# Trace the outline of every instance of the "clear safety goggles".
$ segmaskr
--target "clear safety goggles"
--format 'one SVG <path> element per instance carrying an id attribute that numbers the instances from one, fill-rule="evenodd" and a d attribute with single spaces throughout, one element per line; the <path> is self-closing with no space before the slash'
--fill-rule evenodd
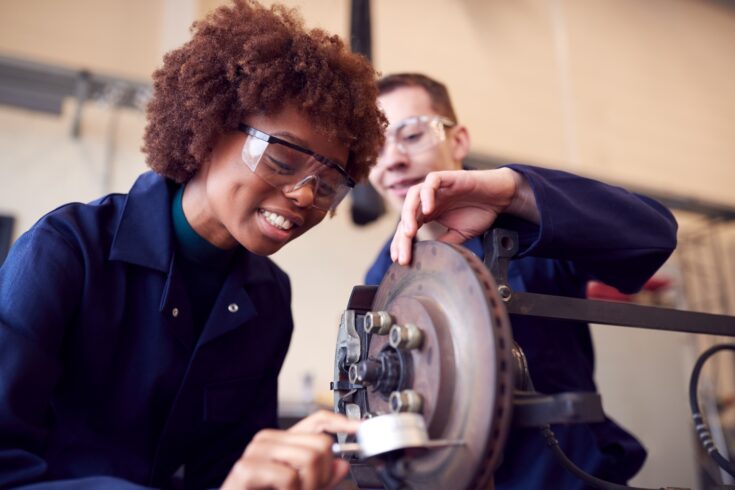
<path id="1" fill-rule="evenodd" d="M 387 131 L 385 143 L 381 151 L 380 156 L 384 156 L 385 150 L 388 144 L 392 142 L 401 153 L 405 155 L 414 155 L 429 149 L 444 141 L 446 136 L 445 127 L 451 127 L 457 124 L 447 118 L 441 116 L 429 115 L 423 115 L 408 118 L 401 121 L 394 127 Z"/>
<path id="2" fill-rule="evenodd" d="M 324 211 L 333 210 L 355 184 L 353 180 L 340 164 L 322 155 L 290 142 L 268 134 L 241 123 L 238 129 L 248 135 L 242 148 L 242 160 L 253 173 L 272 186 L 286 193 L 292 192 L 306 185 L 313 185 L 313 206 Z"/>

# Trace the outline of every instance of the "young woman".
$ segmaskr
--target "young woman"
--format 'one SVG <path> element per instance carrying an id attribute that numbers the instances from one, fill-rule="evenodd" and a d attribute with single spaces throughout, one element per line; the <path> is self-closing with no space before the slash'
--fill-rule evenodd
<path id="1" fill-rule="evenodd" d="M 253 1 L 239 0 L 195 24 L 192 40 L 165 56 L 162 67 L 156 71 L 143 148 L 152 171 L 141 175 L 127 195 L 111 194 L 89 204 L 68 204 L 50 212 L 18 239 L 0 272 L 0 489 L 32 484 L 34 488 L 130 488 L 179 486 L 183 488 L 321 488 L 336 484 L 348 469 L 330 456 L 331 439 L 322 432 L 354 431 L 356 424 L 331 413 L 317 413 L 288 432 L 276 431 L 277 378 L 292 334 L 289 279 L 267 256 L 310 229 L 331 213 L 355 181 L 365 176 L 383 141 L 384 118 L 376 106 L 375 72 L 365 60 L 349 52 L 338 38 L 319 30 L 306 31 L 297 14 L 281 6 L 264 7 Z"/>

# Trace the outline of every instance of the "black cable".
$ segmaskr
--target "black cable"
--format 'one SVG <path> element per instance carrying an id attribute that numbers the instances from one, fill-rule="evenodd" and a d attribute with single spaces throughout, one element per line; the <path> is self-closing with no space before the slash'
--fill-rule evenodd
<path id="1" fill-rule="evenodd" d="M 735 345 L 731 344 L 722 344 L 711 347 L 702 353 L 697 360 L 693 369 L 689 389 L 689 398 L 693 421 L 695 425 L 695 429 L 704 449 L 718 465 L 718 466 L 731 475 L 735 477 L 735 466 L 720 453 L 714 443 L 711 433 L 704 420 L 700 411 L 697 397 L 699 377 L 704 363 L 714 354 L 722 350 L 730 350 L 735 351 Z"/>
<path id="2" fill-rule="evenodd" d="M 666 490 L 660 487 L 656 489 L 633 487 L 618 484 L 600 479 L 586 472 L 569 459 L 560 447 L 559 442 L 548 424 L 542 427 L 541 432 L 547 444 L 550 448 L 559 462 L 565 469 L 584 482 L 596 488 L 604 490 Z M 530 374 L 525 356 L 519 345 L 514 343 L 513 353 L 517 363 L 515 367 L 518 376 L 522 381 L 521 385 L 526 389 L 532 392 L 536 392 Z"/>
<path id="3" fill-rule="evenodd" d="M 606 490 L 665 490 L 662 488 L 655 489 L 632 487 L 627 486 L 606 481 L 598 478 L 586 472 L 574 464 L 566 455 L 559 446 L 559 443 L 549 425 L 545 425 L 541 431 L 548 445 L 558 460 L 566 470 L 570 472 L 575 476 L 586 483 L 596 488 Z"/>

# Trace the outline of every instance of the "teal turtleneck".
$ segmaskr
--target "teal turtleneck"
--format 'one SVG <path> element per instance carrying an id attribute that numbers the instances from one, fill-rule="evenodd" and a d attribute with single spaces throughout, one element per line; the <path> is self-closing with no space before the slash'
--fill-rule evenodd
<path id="1" fill-rule="evenodd" d="M 193 321 L 198 334 L 200 334 L 225 280 L 234 256 L 240 247 L 235 247 L 228 250 L 221 249 L 210 243 L 194 230 L 184 215 L 182 199 L 185 186 L 181 185 L 175 194 L 172 203 L 172 216 L 174 232 L 177 243 L 177 256 L 178 268 L 182 272 L 185 284 L 191 303 Z"/>

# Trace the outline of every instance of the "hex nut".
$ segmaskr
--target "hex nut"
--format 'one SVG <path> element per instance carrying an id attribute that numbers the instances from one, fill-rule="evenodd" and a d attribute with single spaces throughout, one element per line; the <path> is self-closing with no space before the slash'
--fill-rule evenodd
<path id="1" fill-rule="evenodd" d="M 415 391 L 408 389 L 409 390 L 393 391 L 389 397 L 389 405 L 391 412 L 396 413 L 405 412 L 418 413 L 421 411 L 423 402 L 421 395 Z"/>
<path id="2" fill-rule="evenodd" d="M 391 327 L 393 324 L 393 320 L 390 314 L 386 311 L 372 311 L 367 313 L 366 314 L 364 320 L 364 328 L 366 332 L 370 334 L 385 335 L 389 332 Z"/>
<path id="3" fill-rule="evenodd" d="M 420 347 L 423 342 L 424 335 L 421 329 L 413 324 L 408 324 L 404 325 L 392 325 L 389 335 L 389 344 L 396 349 L 415 349 Z"/>

